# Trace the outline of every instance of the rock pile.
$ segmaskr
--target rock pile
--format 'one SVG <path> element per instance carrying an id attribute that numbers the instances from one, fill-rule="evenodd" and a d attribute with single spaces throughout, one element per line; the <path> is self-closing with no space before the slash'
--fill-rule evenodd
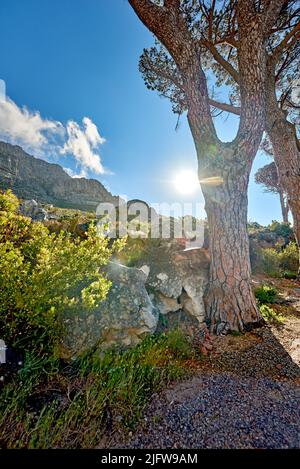
<path id="1" fill-rule="evenodd" d="M 87 350 L 97 347 L 101 350 L 114 346 L 121 347 L 126 347 L 137 344 L 146 336 L 152 334 L 159 329 L 160 322 L 174 318 L 180 323 L 197 328 L 200 332 L 204 327 L 204 310 L 203 295 L 206 287 L 208 275 L 208 258 L 205 250 L 199 249 L 183 251 L 180 243 L 174 241 L 170 242 L 162 241 L 159 246 L 155 245 L 140 259 L 136 267 L 126 267 L 116 262 L 111 262 L 107 269 L 107 275 L 112 283 L 108 296 L 98 307 L 91 311 L 80 311 L 76 314 L 65 313 L 63 320 L 65 334 L 63 341 L 62 354 L 65 358 L 75 356 Z M 177 325 L 171 319 L 170 327 Z"/>

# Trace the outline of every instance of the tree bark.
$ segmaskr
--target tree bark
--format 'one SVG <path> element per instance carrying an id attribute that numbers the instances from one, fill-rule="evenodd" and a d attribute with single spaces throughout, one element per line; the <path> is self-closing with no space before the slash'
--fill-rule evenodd
<path id="1" fill-rule="evenodd" d="M 247 214 L 248 200 L 247 193 L 249 176 L 251 165 L 245 170 L 240 173 L 238 165 L 233 165 L 230 170 L 222 173 L 223 184 L 213 187 L 203 184 L 202 188 L 205 200 L 205 207 L 208 219 L 210 242 L 210 254 L 211 258 L 210 269 L 210 280 L 205 297 L 205 301 L 210 330 L 218 334 L 228 332 L 229 330 L 242 331 L 248 328 L 252 323 L 259 323 L 261 319 L 251 287 L 251 271 L 249 251 L 249 240 L 247 230 Z"/>
<path id="2" fill-rule="evenodd" d="M 285 114 L 278 106 L 276 94 L 275 71 L 275 63 L 270 59 L 268 64 L 267 97 L 267 108 L 266 129 L 273 147 L 274 160 L 278 170 L 278 175 L 280 184 L 287 197 L 287 202 L 288 206 L 291 211 L 293 219 L 293 229 L 298 246 L 300 248 L 300 159 L 299 142 L 297 139 L 294 125 L 287 120 Z"/>
<path id="3" fill-rule="evenodd" d="M 211 113 L 206 78 L 201 61 L 200 41 L 192 35 L 188 17 L 182 13 L 180 0 L 169 0 L 159 4 L 148 0 L 128 0 L 141 20 L 165 47 L 171 56 L 181 77 L 188 112 L 187 116 L 195 144 L 199 166 L 199 180 L 218 176 L 224 180 L 219 186 L 202 185 L 207 210 L 210 234 L 210 248 L 211 256 L 210 283 L 205 297 L 207 318 L 213 331 L 220 333 L 230 330 L 243 331 L 248 324 L 258 323 L 261 319 L 251 287 L 249 248 L 249 242 L 247 230 L 247 191 L 250 170 L 261 140 L 265 123 L 265 93 L 264 82 L 266 75 L 265 32 L 275 20 L 273 9 L 268 8 L 266 17 L 257 12 L 254 1 L 238 0 L 238 18 L 239 30 L 238 53 L 239 77 L 241 106 L 239 130 L 235 139 L 229 143 L 221 142 L 217 135 Z M 275 0 L 271 3 L 282 3 L 284 0 Z"/>
<path id="4" fill-rule="evenodd" d="M 297 148 L 295 134 L 291 124 L 286 120 L 282 112 L 280 110 L 275 120 L 273 118 L 269 119 L 268 132 L 273 148 L 275 162 L 277 167 L 280 184 L 287 195 L 287 202 L 293 216 L 294 232 L 298 245 L 300 244 L 300 153 Z"/>

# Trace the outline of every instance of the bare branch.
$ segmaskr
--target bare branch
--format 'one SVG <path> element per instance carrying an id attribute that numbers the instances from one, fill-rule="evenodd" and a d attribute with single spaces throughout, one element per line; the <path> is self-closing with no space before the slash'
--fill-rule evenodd
<path id="1" fill-rule="evenodd" d="M 228 73 L 234 80 L 237 83 L 239 83 L 239 74 L 237 70 L 220 54 L 214 44 L 211 42 L 205 39 L 204 38 L 201 42 L 210 52 L 214 58 Z"/>
<path id="2" fill-rule="evenodd" d="M 300 37 L 300 20 L 293 28 L 284 38 L 275 49 L 273 53 L 273 56 L 275 60 L 279 59 L 281 53 L 285 50 L 291 48 Z"/>
<path id="3" fill-rule="evenodd" d="M 228 112 L 236 115 L 240 115 L 241 110 L 240 107 L 237 107 L 230 104 L 225 103 L 221 103 L 211 98 L 209 98 L 209 104 L 213 107 L 220 109 L 220 110 Z"/>

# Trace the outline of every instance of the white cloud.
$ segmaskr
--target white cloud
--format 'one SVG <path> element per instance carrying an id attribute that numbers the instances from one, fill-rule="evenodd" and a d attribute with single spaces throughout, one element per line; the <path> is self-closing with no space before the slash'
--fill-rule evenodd
<path id="1" fill-rule="evenodd" d="M 88 118 L 83 118 L 83 129 L 76 121 L 69 121 L 66 127 L 67 135 L 67 139 L 61 151 L 62 154 L 73 154 L 77 162 L 85 169 L 89 169 L 98 174 L 103 174 L 106 172 L 101 162 L 100 156 L 98 152 L 98 148 L 105 140 L 101 137 L 95 124 Z"/>
<path id="2" fill-rule="evenodd" d="M 77 175 L 74 171 L 71 177 L 86 177 L 89 171 L 98 174 L 109 174 L 102 165 L 101 157 L 99 151 L 99 147 L 106 141 L 99 133 L 97 127 L 90 118 L 84 117 L 81 125 L 72 120 L 68 121 L 65 126 L 58 121 L 51 119 L 44 119 L 38 111 L 32 111 L 25 107 L 21 108 L 9 98 L 0 101 L 0 139 L 10 143 L 20 145 L 26 151 L 33 154 L 38 157 L 45 158 L 50 156 L 55 158 L 64 155 L 69 154 L 73 156 L 79 171 Z"/>
<path id="3" fill-rule="evenodd" d="M 17 144 L 22 146 L 26 149 L 36 153 L 39 156 L 45 151 L 48 144 L 52 139 L 54 137 L 60 137 L 65 133 L 62 124 L 57 121 L 42 118 L 39 112 L 36 111 L 32 112 L 25 107 L 19 108 L 11 99 L 7 98 L 0 102 L 0 137 L 5 140 L 13 144 Z"/>
<path id="4" fill-rule="evenodd" d="M 83 117 L 83 123 L 85 127 L 85 134 L 92 147 L 95 148 L 99 145 L 101 145 L 105 143 L 105 138 L 101 137 L 98 131 L 98 130 L 97 126 L 93 123 L 91 119 L 87 117 Z"/>

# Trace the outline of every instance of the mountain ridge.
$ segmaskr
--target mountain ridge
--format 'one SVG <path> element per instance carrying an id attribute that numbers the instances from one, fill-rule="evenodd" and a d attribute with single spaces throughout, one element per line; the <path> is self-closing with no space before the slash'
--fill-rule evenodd
<path id="1" fill-rule="evenodd" d="M 119 197 L 111 194 L 100 181 L 95 179 L 77 178 L 73 178 L 67 174 L 63 167 L 56 163 L 50 163 L 27 153 L 20 146 L 0 141 L 0 188 L 5 190 L 10 188 L 20 199 L 34 199 L 41 203 L 53 204 L 58 207 L 65 208 L 71 208 L 90 211 L 94 211 L 100 202 L 109 202 L 115 205 L 119 204 Z"/>

